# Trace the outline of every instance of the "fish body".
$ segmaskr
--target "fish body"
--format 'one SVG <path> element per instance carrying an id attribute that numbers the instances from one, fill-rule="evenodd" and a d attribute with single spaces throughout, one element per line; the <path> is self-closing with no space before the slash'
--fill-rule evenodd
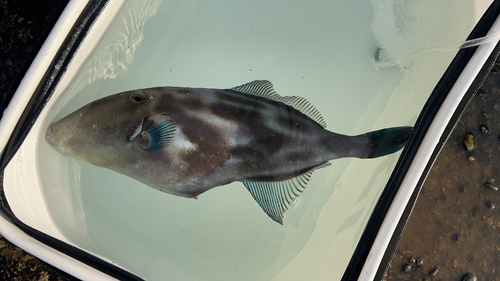
<path id="1" fill-rule="evenodd" d="M 326 124 L 318 111 L 303 98 L 278 96 L 269 81 L 255 81 L 230 89 L 216 89 L 169 87 L 161 87 L 130 91 L 117 94 L 92 102 L 57 122 L 50 125 L 45 139 L 68 154 L 94 165 L 101 166 L 126 175 L 154 188 L 174 195 L 193 198 L 212 188 L 240 180 L 263 209 L 273 220 L 282 223 L 284 212 L 301 193 L 314 170 L 329 165 L 328 161 L 345 157 L 372 158 L 395 152 L 403 147 L 410 131 L 410 127 L 391 128 L 356 136 L 346 136 L 326 130 Z"/>

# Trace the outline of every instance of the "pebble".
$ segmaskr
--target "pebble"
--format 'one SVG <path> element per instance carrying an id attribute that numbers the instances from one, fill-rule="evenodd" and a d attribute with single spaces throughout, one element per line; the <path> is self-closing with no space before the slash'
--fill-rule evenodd
<path id="1" fill-rule="evenodd" d="M 480 128 L 481 132 L 485 133 L 489 133 L 489 128 L 485 125 L 481 125 Z"/>
<path id="2" fill-rule="evenodd" d="M 415 263 L 416 261 L 412 256 L 409 260 L 410 263 Z"/>
<path id="3" fill-rule="evenodd" d="M 474 161 L 475 160 L 474 156 L 470 155 L 469 157 L 468 155 L 468 160 L 470 161 Z"/>
<path id="4" fill-rule="evenodd" d="M 434 269 L 429 272 L 429 275 L 434 276 L 439 272 L 439 269 L 437 268 Z"/>
<path id="5" fill-rule="evenodd" d="M 419 266 L 420 266 L 425 262 L 423 260 L 419 259 L 416 260 L 416 265 Z"/>
<path id="6" fill-rule="evenodd" d="M 477 281 L 477 279 L 474 275 L 467 273 L 469 274 L 467 274 L 463 277 L 462 281 Z"/>
<path id="7" fill-rule="evenodd" d="M 464 138 L 463 143 L 468 151 L 470 151 L 474 149 L 475 147 L 475 137 L 473 133 L 468 133 Z"/>
<path id="8" fill-rule="evenodd" d="M 488 188 L 493 190 L 498 191 L 498 188 L 495 184 L 487 182 L 483 184 L 485 185 L 484 186 Z"/>
<path id="9" fill-rule="evenodd" d="M 495 204 L 495 203 L 490 201 L 486 201 L 486 206 L 490 209 L 494 209 L 496 205 Z"/>
<path id="10" fill-rule="evenodd" d="M 492 107 L 497 111 L 500 112 L 500 104 L 496 104 Z"/>
<path id="11" fill-rule="evenodd" d="M 405 273 L 410 271 L 411 269 L 411 265 L 408 265 L 408 264 L 403 267 L 403 272 L 405 272 Z"/>

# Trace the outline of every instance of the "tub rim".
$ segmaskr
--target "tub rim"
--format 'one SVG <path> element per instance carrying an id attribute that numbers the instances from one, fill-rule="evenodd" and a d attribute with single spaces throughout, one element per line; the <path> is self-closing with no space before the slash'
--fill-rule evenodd
<path id="1" fill-rule="evenodd" d="M 404 229 L 425 179 L 439 153 L 460 117 L 488 74 L 500 50 L 500 44 L 490 43 L 490 54 L 483 53 L 476 55 L 480 46 L 459 51 L 427 101 L 415 125 L 415 129 L 378 201 L 347 267 L 342 280 L 368 280 L 372 276 L 381 278 L 384 272 L 383 265 L 389 263 Z M 87 1 L 83 0 L 72 0 L 59 21 L 75 19 L 80 15 L 72 27 L 63 38 L 62 46 L 53 56 L 53 60 L 45 61 L 48 71 L 40 77 L 35 94 L 27 99 L 24 97 L 26 108 L 9 136 L 11 136 L 7 144 L 0 143 L 2 154 L 0 160 L 0 172 L 4 169 L 22 143 L 31 126 L 46 103 L 71 60 L 71 56 L 78 50 L 78 45 L 85 39 L 85 35 L 110 0 Z M 79 278 L 94 280 L 97 278 L 106 279 L 111 277 L 143 280 L 129 272 L 100 259 L 88 253 L 38 231 L 24 224 L 11 212 L 2 189 L 0 193 L 0 233 L 20 247 L 49 263 Z M 386 217 L 417 154 L 420 150 L 431 150 L 427 163 L 421 163 L 422 173 L 416 177 L 417 182 L 412 189 L 406 190 L 407 204 L 400 204 L 397 209 L 402 215 L 395 225 L 391 226 L 394 230 L 382 256 L 377 263 L 373 255 L 375 249 L 379 251 L 385 247 L 373 248 L 377 238 L 386 240 L 390 233 L 382 225 L 388 218 Z M 432 136 L 433 144 L 421 149 L 424 139 L 429 133 L 429 129 L 432 125 L 443 121 L 435 118 L 442 107 L 451 89 L 467 66 L 471 63 L 480 68 L 467 90 L 461 97 L 458 106 L 447 115 L 452 115 L 440 129 L 442 133 L 438 136 Z M 469 36 L 469 38 L 484 36 L 500 13 L 500 1 L 495 1 L 488 9 Z M 34 74 L 27 73 L 22 83 L 33 80 L 27 79 Z M 365 272 L 363 266 L 371 272 L 371 276 L 360 275 Z M 471 60 L 476 57 L 482 60 L 481 64 Z M 44 46 L 56 43 L 47 39 Z M 368 265 L 367 260 L 373 262 Z M 55 32 L 56 26 L 51 34 Z"/>

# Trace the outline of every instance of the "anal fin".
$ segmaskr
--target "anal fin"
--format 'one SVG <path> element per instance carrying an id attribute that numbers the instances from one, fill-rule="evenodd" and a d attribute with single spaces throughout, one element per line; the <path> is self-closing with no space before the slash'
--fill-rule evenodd
<path id="1" fill-rule="evenodd" d="M 306 172 L 296 177 L 287 180 L 281 181 L 260 182 L 256 181 L 244 181 L 242 182 L 266 214 L 272 219 L 280 224 L 283 224 L 283 220 L 284 214 L 293 203 L 300 195 L 305 190 L 306 186 L 310 179 L 313 172 L 318 169 L 330 166 L 330 163 L 327 162 Z"/>

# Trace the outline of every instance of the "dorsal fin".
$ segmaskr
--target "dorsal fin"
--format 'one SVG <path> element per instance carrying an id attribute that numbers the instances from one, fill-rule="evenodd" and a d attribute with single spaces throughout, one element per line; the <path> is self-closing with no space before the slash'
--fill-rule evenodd
<path id="1" fill-rule="evenodd" d="M 318 123 L 326 129 L 326 123 L 321 115 L 317 109 L 303 97 L 293 96 L 281 96 L 274 90 L 271 82 L 266 80 L 256 80 L 230 89 L 233 90 L 262 97 L 281 102 L 287 105 L 291 106 L 295 109 L 301 112 Z"/>
<path id="2" fill-rule="evenodd" d="M 243 183 L 257 202 L 268 216 L 275 221 L 283 225 L 283 216 L 286 211 L 300 195 L 304 191 L 307 184 L 310 179 L 313 172 L 318 169 L 330 166 L 329 161 L 319 166 L 310 170 L 303 174 L 288 180 L 267 182 L 243 181 Z"/>

